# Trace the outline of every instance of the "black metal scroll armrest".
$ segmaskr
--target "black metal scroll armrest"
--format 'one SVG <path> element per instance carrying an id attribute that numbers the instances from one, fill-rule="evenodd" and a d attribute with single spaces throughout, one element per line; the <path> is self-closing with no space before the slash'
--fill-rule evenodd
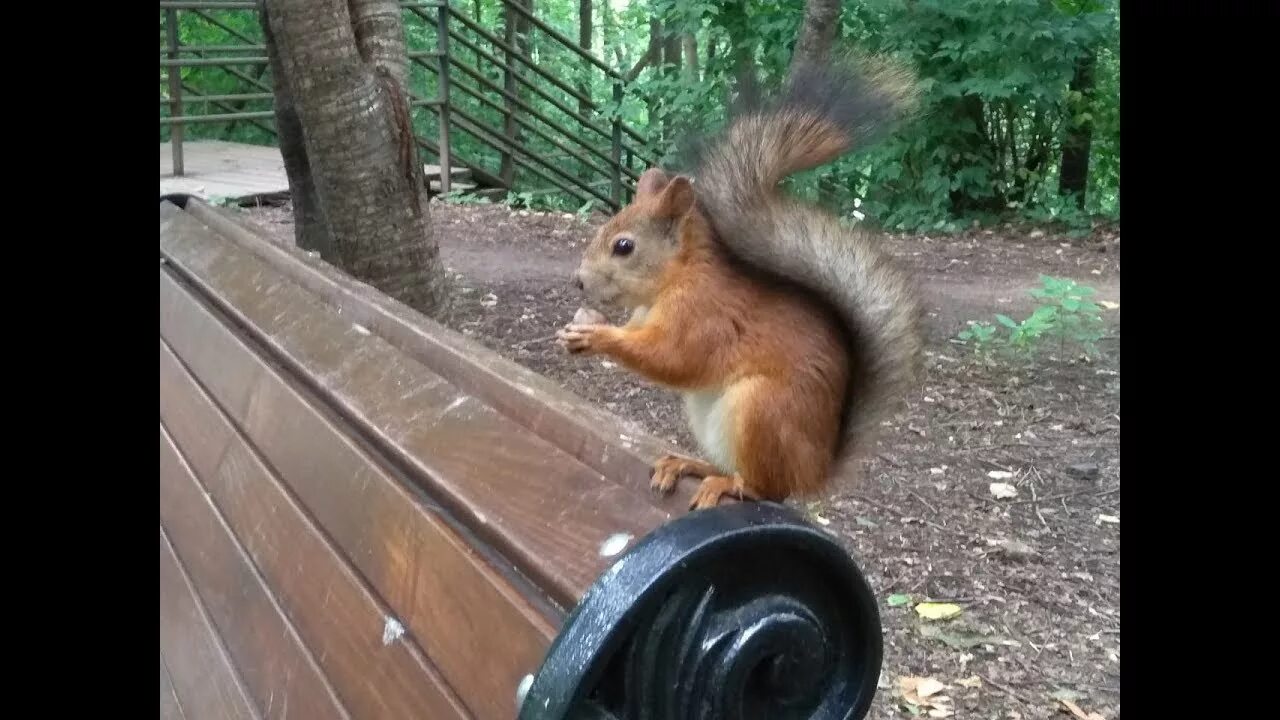
<path id="1" fill-rule="evenodd" d="M 595 583 L 568 618 L 521 702 L 519 720 L 651 719 L 656 720 L 781 720 L 809 718 L 860 720 L 868 713 L 880 672 L 883 642 L 877 605 L 868 584 L 842 547 L 788 509 L 772 503 L 744 503 L 690 513 L 657 529 L 617 560 Z"/>

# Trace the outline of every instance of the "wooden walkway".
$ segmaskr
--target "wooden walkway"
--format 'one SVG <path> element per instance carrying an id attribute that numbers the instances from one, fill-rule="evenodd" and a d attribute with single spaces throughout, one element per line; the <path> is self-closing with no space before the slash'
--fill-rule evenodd
<path id="1" fill-rule="evenodd" d="M 185 174 L 181 177 L 174 177 L 170 143 L 160 143 L 160 194 L 187 193 L 207 201 L 214 198 L 236 199 L 287 193 L 289 186 L 282 158 L 278 148 L 220 141 L 199 141 L 182 143 Z"/>
<path id="2" fill-rule="evenodd" d="M 287 176 L 278 148 L 222 141 L 196 141 L 182 143 L 185 173 L 181 178 L 173 175 L 172 151 L 170 143 L 160 143 L 160 195 L 183 192 L 207 201 L 217 198 L 237 200 L 285 194 L 289 191 Z M 451 168 L 454 189 L 469 190 L 476 187 L 467 168 Z M 424 165 L 424 174 L 432 194 L 439 192 L 440 167 L 435 165 Z"/>

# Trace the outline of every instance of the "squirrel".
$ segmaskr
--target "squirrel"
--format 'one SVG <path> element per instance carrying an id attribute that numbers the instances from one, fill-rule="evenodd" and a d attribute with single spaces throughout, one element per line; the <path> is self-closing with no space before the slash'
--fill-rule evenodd
<path id="1" fill-rule="evenodd" d="M 683 393 L 689 426 L 709 461 L 673 455 L 660 458 L 653 467 L 651 488 L 668 495 L 684 475 L 702 479 L 689 509 L 713 508 L 724 496 L 777 502 L 824 491 L 835 472 L 866 456 L 881 419 L 913 384 L 921 361 L 920 304 L 914 284 L 864 230 L 845 228 L 832 213 L 782 194 L 777 185 L 788 176 L 830 163 L 914 108 L 915 88 L 909 73 L 880 59 L 854 64 L 851 56 L 824 66 L 797 66 L 780 97 L 768 106 L 737 115 L 720 135 L 703 144 L 691 178 L 654 167 L 641 174 L 633 201 L 603 225 L 586 249 L 574 279 L 593 305 L 619 307 L 631 314 L 625 326 L 607 325 L 598 312 L 581 313 L 556 336 L 569 353 L 604 355 L 652 381 Z"/>

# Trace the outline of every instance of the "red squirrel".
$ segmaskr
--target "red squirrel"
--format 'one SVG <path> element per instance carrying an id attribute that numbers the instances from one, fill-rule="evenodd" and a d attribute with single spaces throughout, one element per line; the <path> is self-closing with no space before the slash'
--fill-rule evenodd
<path id="1" fill-rule="evenodd" d="M 858 67 L 847 61 L 796 69 L 780 98 L 768 107 L 740 115 L 702 150 L 691 179 L 652 167 L 641 175 L 633 202 L 608 221 L 588 245 L 575 279 L 592 305 L 620 307 L 631 314 L 625 326 L 574 321 L 556 335 L 570 353 L 603 355 L 658 384 L 682 392 L 691 429 L 708 460 L 668 455 L 655 463 L 651 486 L 665 495 L 685 475 L 703 478 L 690 509 L 715 507 L 723 496 L 779 502 L 824 491 L 838 470 L 867 454 L 880 421 L 915 381 L 921 348 L 919 300 L 914 285 L 865 231 L 847 228 L 832 213 L 780 193 L 778 185 L 787 176 L 830 163 L 910 108 L 915 95 L 910 75 L 879 60 Z"/>

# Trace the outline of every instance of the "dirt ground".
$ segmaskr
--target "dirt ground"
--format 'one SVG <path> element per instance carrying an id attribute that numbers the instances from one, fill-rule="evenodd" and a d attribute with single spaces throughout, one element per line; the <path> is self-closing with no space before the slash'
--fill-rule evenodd
<path id="1" fill-rule="evenodd" d="M 1101 358 L 1086 362 L 1053 346 L 1029 359 L 978 359 L 971 350 L 950 341 L 969 319 L 991 321 L 997 312 L 1021 319 L 1036 306 L 1025 291 L 1038 285 L 1038 274 L 1069 277 L 1098 291 L 1098 299 L 1119 303 L 1119 229 L 1103 228 L 1080 240 L 1033 229 L 974 230 L 959 237 L 891 236 L 883 243 L 920 278 L 928 312 L 926 376 L 920 393 L 885 428 L 863 484 L 803 509 L 848 548 L 880 598 L 885 632 L 885 667 L 872 718 L 942 717 L 995 719 L 1120 717 L 1120 457 L 1119 308 L 1110 309 Z M 434 200 L 430 208 L 445 262 L 457 281 L 452 327 L 687 450 L 695 451 L 677 398 L 602 360 L 568 357 L 551 339 L 555 330 L 570 319 L 580 300 L 569 280 L 585 241 L 603 218 L 512 210 L 498 205 L 448 205 Z M 288 207 L 247 210 L 252 220 L 277 237 L 293 237 Z M 918 614 L 920 602 L 952 603 L 962 611 L 950 620 L 925 620 Z M 909 704 L 902 693 L 901 678 L 927 678 L 946 686 L 923 684 Z M 1014 485 L 1016 496 L 997 499 L 990 487 L 995 481 Z"/>

